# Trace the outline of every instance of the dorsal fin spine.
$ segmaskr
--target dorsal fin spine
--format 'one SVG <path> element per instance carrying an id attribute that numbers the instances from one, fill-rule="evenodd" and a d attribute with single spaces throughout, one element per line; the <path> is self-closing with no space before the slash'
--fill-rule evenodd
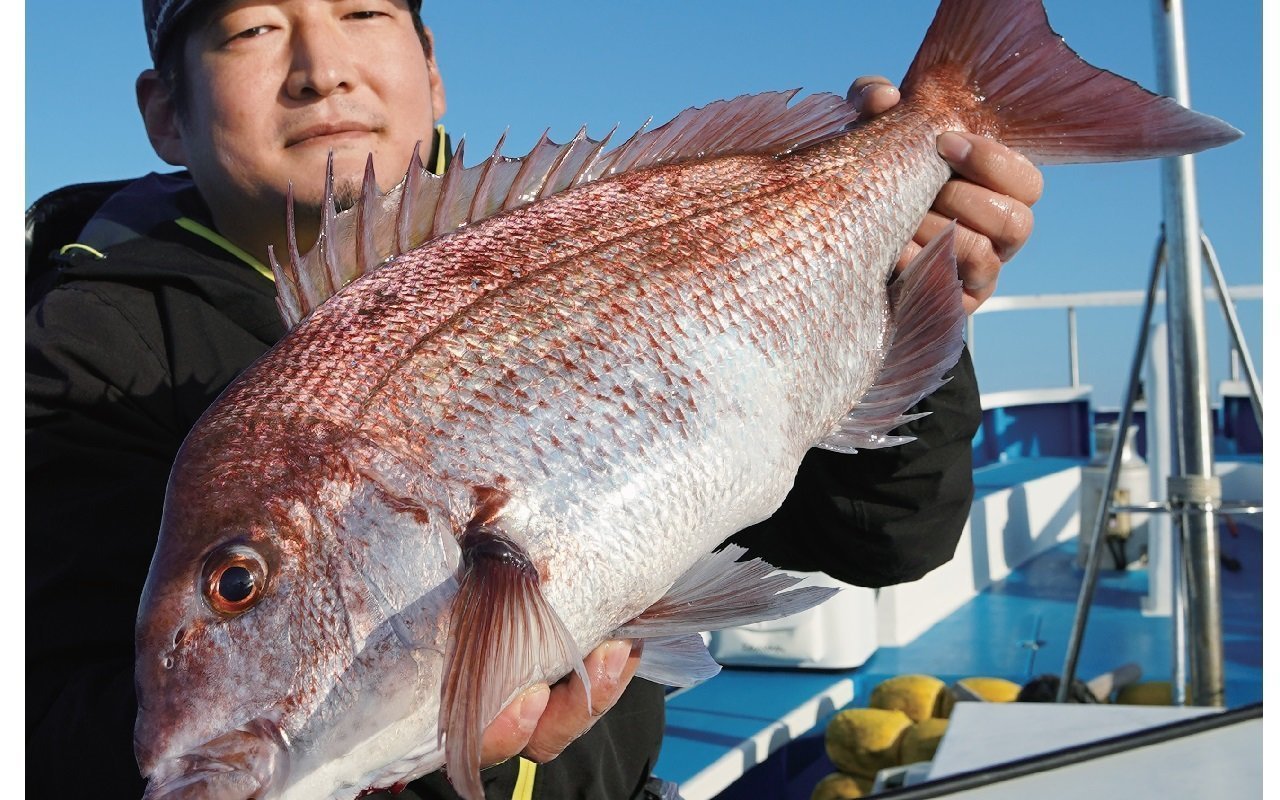
<path id="1" fill-rule="evenodd" d="M 504 200 L 503 207 L 507 209 L 523 202 L 522 198 L 529 193 L 524 186 L 525 182 L 533 172 L 541 152 L 550 142 L 548 136 L 549 130 L 544 130 L 538 140 L 530 151 L 525 157 Z M 539 182 L 536 192 L 540 190 L 543 183 Z"/>
<path id="2" fill-rule="evenodd" d="M 477 182 L 476 190 L 468 210 L 468 219 L 473 219 L 483 212 L 482 203 L 487 194 L 495 171 L 494 166 L 502 161 L 501 150 L 508 132 L 504 130 L 489 158 L 485 160 L 483 171 L 480 178 Z"/>
<path id="3" fill-rule="evenodd" d="M 295 265 L 301 263 L 301 257 L 297 246 L 295 218 L 295 202 L 292 181 L 288 186 L 286 197 L 286 224 L 287 244 L 290 263 L 290 271 L 292 272 Z M 292 277 L 297 278 L 296 272 Z"/>
<path id="4" fill-rule="evenodd" d="M 604 141 L 598 142 L 587 137 L 584 129 L 582 133 L 582 140 L 573 149 L 572 158 L 566 158 L 557 172 L 555 179 L 556 192 L 564 190 L 579 185 L 590 166 L 594 164 L 604 146 Z"/>
<path id="5" fill-rule="evenodd" d="M 552 165 L 547 172 L 547 177 L 538 193 L 538 199 L 542 199 L 559 191 L 559 182 L 561 175 L 567 164 L 572 163 L 571 157 L 586 138 L 587 129 L 585 124 L 566 145 L 560 149 Z"/>
<path id="6" fill-rule="evenodd" d="M 336 212 L 334 193 L 333 160 L 333 151 L 330 149 L 327 160 L 325 189 L 321 212 L 321 228 L 317 243 L 327 282 L 321 287 L 327 296 L 331 296 L 344 284 L 334 250 L 334 219 Z"/>
<path id="7" fill-rule="evenodd" d="M 456 209 L 458 194 L 466 168 L 465 160 L 467 144 L 466 140 L 460 140 L 447 169 L 444 170 L 444 183 L 440 184 L 440 196 L 435 205 L 435 215 L 431 222 L 431 227 L 426 230 L 426 239 L 433 239 L 454 228 L 459 223 L 466 223 L 465 219 L 454 219 L 458 215 Z"/>
<path id="8" fill-rule="evenodd" d="M 628 168 L 632 153 L 635 149 L 652 120 L 651 116 L 641 125 L 639 129 L 618 148 L 616 156 L 612 159 L 604 175 L 613 175 L 624 171 Z"/>
<path id="9" fill-rule="evenodd" d="M 372 153 L 367 160 L 362 186 L 361 196 L 357 213 L 357 221 L 356 225 L 359 242 L 357 250 L 357 264 L 358 274 L 363 274 L 374 269 L 380 262 L 374 235 L 374 206 L 378 198 Z"/>
<path id="10" fill-rule="evenodd" d="M 410 235 L 409 231 L 418 188 L 423 179 L 422 175 L 424 170 L 419 154 L 420 142 L 415 144 L 403 186 L 397 215 L 396 226 L 395 255 L 407 251 L 410 247 L 409 241 Z"/>
<path id="11" fill-rule="evenodd" d="M 296 221 L 295 201 L 292 184 L 290 183 L 286 200 L 287 234 L 291 265 L 290 271 L 292 279 L 296 282 L 302 315 L 306 315 L 319 304 L 324 296 L 321 289 L 317 287 L 315 271 L 305 268 L 306 262 L 299 254 L 296 237 Z"/>
<path id="12" fill-rule="evenodd" d="M 268 259 L 271 270 L 277 278 L 275 282 L 277 289 L 276 304 L 280 314 L 286 325 L 292 327 L 302 316 L 301 309 L 295 290 L 296 282 L 289 280 L 279 280 L 281 275 L 287 276 L 291 274 L 292 262 L 290 262 L 288 270 L 281 266 L 275 254 L 275 245 L 268 245 Z"/>
<path id="13" fill-rule="evenodd" d="M 616 124 L 603 138 L 597 145 L 590 158 L 586 159 L 576 175 L 572 185 L 576 186 L 591 180 L 592 172 L 600 162 L 608 143 L 617 131 L 618 126 Z"/>
<path id="14" fill-rule="evenodd" d="M 434 217 L 426 235 L 427 240 L 435 238 L 451 228 L 452 215 L 449 213 L 457 199 L 458 189 L 463 177 L 465 170 L 464 158 L 465 154 L 465 139 L 459 141 L 458 146 L 450 163 L 444 174 Z"/>

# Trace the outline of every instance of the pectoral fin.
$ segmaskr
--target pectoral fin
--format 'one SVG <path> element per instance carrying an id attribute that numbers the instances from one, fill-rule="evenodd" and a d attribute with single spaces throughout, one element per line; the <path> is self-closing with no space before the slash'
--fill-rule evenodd
<path id="1" fill-rule="evenodd" d="M 852 453 L 861 448 L 871 449 L 892 446 L 911 441 L 913 437 L 892 435 L 889 431 L 925 415 L 905 412 L 946 382 L 945 374 L 958 360 L 962 349 L 965 317 L 961 282 L 957 276 L 954 239 L 956 223 L 952 222 L 921 251 L 888 289 L 893 318 L 884 363 L 875 383 L 855 406 L 817 446 L 839 452 Z"/>
<path id="2" fill-rule="evenodd" d="M 484 795 L 479 773 L 481 740 L 484 729 L 517 693 L 534 682 L 576 670 L 589 688 L 589 681 L 583 667 L 580 649 L 540 590 L 538 571 L 520 546 L 496 527 L 474 523 L 459 540 L 462 557 L 458 592 L 452 604 L 450 636 L 442 689 L 440 733 L 443 738 L 449 780 L 466 800 L 480 800 Z"/>

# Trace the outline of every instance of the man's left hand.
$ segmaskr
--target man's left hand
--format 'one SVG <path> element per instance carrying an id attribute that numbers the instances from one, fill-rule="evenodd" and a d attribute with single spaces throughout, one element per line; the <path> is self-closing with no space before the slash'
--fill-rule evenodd
<path id="1" fill-rule="evenodd" d="M 959 277 L 963 283 L 965 311 L 972 314 L 995 290 L 1000 270 L 1027 241 L 1034 223 L 1030 207 L 1040 198 L 1044 184 L 1041 172 L 1022 155 L 1000 143 L 977 134 L 949 132 L 938 137 L 938 151 L 956 173 L 941 189 L 930 211 L 900 255 L 895 269 L 902 270 L 926 244 L 952 220 L 958 221 L 956 246 Z M 856 80 L 847 95 L 866 115 L 880 114 L 897 104 L 901 97 L 896 87 L 882 76 L 869 76 Z"/>

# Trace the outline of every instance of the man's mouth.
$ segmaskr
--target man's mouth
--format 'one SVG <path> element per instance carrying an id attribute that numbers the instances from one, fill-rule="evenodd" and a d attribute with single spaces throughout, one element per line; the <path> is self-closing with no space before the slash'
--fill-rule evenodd
<path id="1" fill-rule="evenodd" d="M 361 138 L 373 132 L 372 128 L 366 124 L 351 122 L 333 122 L 311 125 L 289 134 L 285 139 L 285 147 L 291 147 L 301 144 L 319 143 L 324 144 L 332 144 L 340 142 L 345 139 L 356 139 Z"/>

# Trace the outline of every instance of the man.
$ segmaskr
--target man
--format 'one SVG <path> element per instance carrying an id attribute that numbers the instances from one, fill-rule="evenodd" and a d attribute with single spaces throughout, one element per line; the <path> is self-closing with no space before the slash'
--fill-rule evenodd
<path id="1" fill-rule="evenodd" d="M 282 207 L 290 183 L 299 204 L 299 240 L 305 246 L 315 235 L 328 153 L 333 152 L 339 194 L 353 197 L 369 153 L 380 176 L 403 174 L 416 141 L 432 142 L 434 123 L 445 111 L 444 88 L 416 0 L 279 0 L 143 0 L 155 69 L 140 74 L 136 93 L 150 139 L 158 155 L 189 173 L 108 186 L 70 187 L 38 202 L 29 213 L 28 344 L 28 776 L 43 786 L 70 767 L 104 797 L 139 797 L 142 787 L 131 755 L 133 618 L 152 549 L 168 470 L 182 438 L 224 385 L 283 334 L 262 254 L 285 241 Z M 976 386 L 966 357 L 952 382 L 923 405 L 936 413 L 911 425 L 917 444 L 848 458 L 821 451 L 806 460 L 791 497 L 776 516 L 742 534 L 742 539 L 779 566 L 825 570 L 848 581 L 874 586 L 916 578 L 951 557 L 972 493 L 968 446 L 978 419 Z M 484 743 L 485 789 L 490 797 L 505 797 L 537 761 L 533 790 L 543 797 L 633 797 L 642 793 L 662 733 L 662 690 L 644 681 L 631 682 L 640 647 L 611 641 L 589 655 L 590 711 L 579 679 L 528 689 L 489 727 Z M 960 257 L 970 311 L 992 293 L 1001 264 L 1026 240 L 1040 176 L 1026 161 L 986 139 L 950 134 L 939 139 L 939 151 L 968 179 L 950 182 L 902 262 L 952 218 L 961 219 Z M 879 113 L 898 100 L 885 79 L 869 78 L 850 89 L 869 112 Z M 421 797 L 453 797 L 438 773 L 410 786 Z M 42 263 L 56 249 L 55 269 Z M 432 153 L 445 148 L 438 131 Z"/>

